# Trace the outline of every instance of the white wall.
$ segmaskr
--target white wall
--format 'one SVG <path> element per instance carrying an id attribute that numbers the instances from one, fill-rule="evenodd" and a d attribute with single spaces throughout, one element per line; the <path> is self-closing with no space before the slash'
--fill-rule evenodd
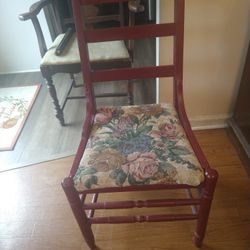
<path id="1" fill-rule="evenodd" d="M 250 35 L 250 0 L 186 0 L 185 23 L 184 54 L 184 95 L 187 111 L 193 127 L 214 127 L 223 126 L 228 118 L 232 115 L 234 105 L 246 56 Z M 169 45 L 169 40 L 165 39 L 160 41 L 160 61 L 162 65 L 171 62 L 171 57 L 165 52 Z M 164 85 L 165 79 L 160 82 L 160 102 L 166 102 L 170 97 L 169 86 Z M 160 17 L 162 22 L 167 21 L 167 15 L 171 9 L 167 3 L 170 1 L 161 0 Z"/>
<path id="2" fill-rule="evenodd" d="M 31 21 L 21 21 L 17 18 L 20 13 L 28 12 L 29 8 L 36 0 L 13 0 L 9 1 L 5 0 L 0 0 L 0 41 L 0 74 L 14 72 L 26 71 L 39 70 L 40 54 L 37 40 L 33 26 Z M 47 41 L 51 42 L 50 36 L 46 25 L 46 21 L 43 12 L 39 16 L 41 19 L 42 27 L 44 27 L 45 36 Z"/>

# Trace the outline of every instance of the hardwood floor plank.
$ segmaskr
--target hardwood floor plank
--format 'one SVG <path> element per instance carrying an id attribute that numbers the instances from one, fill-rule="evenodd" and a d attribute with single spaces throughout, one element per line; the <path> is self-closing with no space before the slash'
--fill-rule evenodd
<path id="1" fill-rule="evenodd" d="M 52 250 L 69 250 L 88 249 L 84 241 L 77 224 L 74 219 L 60 184 L 63 177 L 67 175 L 74 157 L 69 157 L 39 164 L 24 168 L 0 173 L 0 195 L 1 199 L 0 214 L 0 250 L 42 250 L 47 249 Z M 250 181 L 243 167 L 237 159 L 237 155 L 226 135 L 224 130 L 208 131 L 195 131 L 198 140 L 203 143 L 202 148 L 206 153 L 209 161 L 216 161 L 215 167 L 220 174 L 208 225 L 207 232 L 202 249 L 207 250 L 250 250 Z M 94 225 L 93 229 L 97 244 L 103 250 L 171 250 L 196 249 L 192 242 L 192 236 L 195 226 L 195 221 L 184 222 L 149 223 L 141 224 L 103 225 Z M 167 192 L 148 192 L 149 198 L 160 198 Z M 238 163 L 234 166 L 227 158 L 227 150 Z M 132 199 L 143 194 L 132 195 L 128 193 L 124 193 L 125 198 Z M 183 193 L 175 192 L 170 192 L 170 196 L 177 195 L 181 197 Z M 121 199 L 119 193 L 113 196 L 115 200 Z M 100 199 L 111 199 L 106 194 Z"/>

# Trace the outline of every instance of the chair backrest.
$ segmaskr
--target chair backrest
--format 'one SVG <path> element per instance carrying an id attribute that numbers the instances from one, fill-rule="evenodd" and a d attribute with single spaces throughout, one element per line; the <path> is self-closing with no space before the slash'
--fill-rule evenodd
<path id="1" fill-rule="evenodd" d="M 124 26 L 124 12 L 123 3 L 121 2 L 117 4 L 114 5 L 116 6 L 110 5 L 106 6 L 108 7 L 106 11 L 104 10 L 101 9 L 103 8 L 98 9 L 98 6 L 93 6 L 97 8 L 97 15 L 93 15 L 89 14 L 85 20 L 86 20 L 87 24 L 94 24 L 103 23 L 111 21 L 116 21 L 117 25 L 114 26 Z M 112 26 L 109 22 L 108 26 Z M 117 9 L 114 7 L 118 7 Z M 104 6 L 99 6 L 102 7 Z"/>
<path id="2" fill-rule="evenodd" d="M 34 26 L 34 27 L 37 37 L 38 40 L 40 53 L 42 58 L 47 51 L 47 48 L 45 40 L 41 26 L 38 18 L 38 14 L 39 14 L 41 10 L 43 10 L 47 13 L 49 13 L 50 17 L 49 23 L 54 27 L 54 31 L 52 32 L 59 33 L 61 32 L 61 26 L 59 25 L 58 18 L 59 18 L 58 14 L 53 7 L 53 0 L 41 0 L 31 5 L 29 11 L 25 13 L 23 13 L 19 15 L 19 19 L 22 21 L 31 20 Z"/>
<path id="3" fill-rule="evenodd" d="M 42 58 L 47 51 L 47 47 L 42 29 L 39 20 L 38 15 L 42 10 L 45 12 L 46 18 L 52 39 L 53 40 L 67 28 L 65 27 L 70 27 L 74 26 L 74 22 L 72 17 L 63 18 L 59 10 L 58 1 L 52 0 L 40 0 L 31 5 L 29 11 L 25 13 L 19 14 L 19 19 L 23 21 L 30 20 L 32 21 L 37 37 L 41 56 Z M 112 20 L 118 21 L 122 27 L 124 23 L 123 10 L 123 6 L 121 2 L 119 5 L 118 13 L 111 15 L 103 16 L 105 15 L 99 16 L 88 16 L 87 21 L 89 23 L 96 23 L 104 21 Z M 64 4 L 61 1 L 60 4 Z"/>
<path id="4" fill-rule="evenodd" d="M 114 81 L 123 80 L 138 79 L 164 77 L 173 77 L 174 81 L 174 103 L 177 109 L 180 104 L 181 106 L 183 101 L 182 94 L 183 64 L 183 45 L 184 23 L 184 0 L 174 0 L 174 19 L 172 23 L 156 24 L 148 24 L 129 27 L 124 27 L 90 30 L 86 29 L 85 22 L 82 18 L 80 8 L 91 4 L 99 4 L 119 2 L 129 2 L 125 0 L 72 0 L 73 9 L 77 34 L 80 54 L 82 71 L 84 75 L 88 109 L 92 112 L 95 112 L 95 103 L 92 83 L 97 82 Z M 117 40 L 121 40 L 140 39 L 156 37 L 163 37 L 166 36 L 173 36 L 173 65 L 166 65 L 137 68 L 127 68 L 95 70 L 91 69 L 87 47 L 87 43 Z"/>

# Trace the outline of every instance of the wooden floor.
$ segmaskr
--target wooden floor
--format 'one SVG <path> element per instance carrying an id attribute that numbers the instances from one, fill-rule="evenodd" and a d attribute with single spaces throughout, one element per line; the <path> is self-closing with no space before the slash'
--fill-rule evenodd
<path id="1" fill-rule="evenodd" d="M 88 249 L 77 226 L 60 185 L 60 181 L 68 173 L 73 157 L 66 158 L 20 169 L 0 173 L 0 197 L 1 201 L 0 212 L 0 250 L 71 250 Z M 250 250 L 250 181 L 233 146 L 228 138 L 225 130 L 208 130 L 195 132 L 202 147 L 211 165 L 218 170 L 220 176 L 211 212 L 203 249 L 208 250 L 216 249 L 235 250 Z M 167 249 L 190 250 L 195 249 L 192 243 L 192 237 L 195 221 L 188 222 L 176 222 L 116 225 L 97 225 L 93 227 L 97 244 L 101 249 L 126 250 L 160 250 Z M 151 197 L 156 195 L 149 193 Z"/>

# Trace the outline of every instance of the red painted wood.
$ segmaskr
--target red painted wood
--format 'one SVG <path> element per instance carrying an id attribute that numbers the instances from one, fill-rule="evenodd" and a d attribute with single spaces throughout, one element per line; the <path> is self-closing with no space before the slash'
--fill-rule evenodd
<path id="1" fill-rule="evenodd" d="M 83 127 L 81 139 L 78 149 L 76 153 L 76 157 L 74 159 L 72 167 L 69 175 L 70 177 L 74 176 L 76 172 L 78 167 L 79 167 L 80 161 L 82 157 L 84 151 L 88 140 L 88 137 L 91 131 L 91 126 L 93 125 L 94 119 L 93 111 L 91 111 L 91 104 L 89 108 L 90 113 L 88 114 L 87 114 Z M 88 103 L 86 104 L 88 105 Z M 88 106 L 86 107 L 88 108 Z"/>
<path id="2" fill-rule="evenodd" d="M 183 190 L 185 191 L 186 189 L 193 188 L 203 188 L 204 184 L 205 183 L 201 183 L 199 186 L 195 187 L 187 185 L 181 184 L 162 184 L 148 185 L 128 186 L 122 187 L 116 188 L 118 187 L 101 188 L 95 189 L 88 189 L 82 192 L 78 192 L 84 194 L 92 194 L 97 192 L 100 193 L 108 193 L 123 192 L 142 191 L 151 191 L 168 189 L 171 190 L 179 190 L 177 189 Z"/>
<path id="3" fill-rule="evenodd" d="M 192 214 L 181 214 L 172 215 L 164 214 L 162 215 L 150 215 L 126 216 L 122 216 L 102 217 L 98 217 L 89 219 L 91 224 L 114 224 L 129 223 L 133 223 L 152 222 L 161 222 L 168 221 L 187 220 L 192 220 L 197 219 L 197 216 Z"/>
<path id="4" fill-rule="evenodd" d="M 105 70 L 91 71 L 91 78 L 93 82 L 117 81 L 119 80 L 134 79 L 154 78 L 157 77 L 173 77 L 175 69 L 173 65 L 168 65 L 166 66 L 145 67 L 141 68 L 127 68 L 117 69 Z"/>
<path id="5" fill-rule="evenodd" d="M 174 79 L 174 103 L 178 112 L 180 120 L 193 149 L 202 167 L 206 169 L 210 168 L 209 164 L 206 159 L 198 143 L 198 142 L 193 133 L 187 116 L 184 103 L 183 92 L 183 54 L 184 32 L 184 0 L 175 1 L 175 12 L 174 21 L 178 27 L 176 34 L 174 38 L 174 64 L 176 68 L 176 75 Z"/>
<path id="6" fill-rule="evenodd" d="M 70 178 L 65 178 L 62 183 L 62 186 L 67 197 L 73 213 L 75 217 L 88 246 L 92 249 L 93 249 L 97 246 L 95 246 L 95 241 L 93 233 L 91 229 L 91 224 L 85 213 L 85 211 L 84 213 L 81 206 L 82 206 L 80 198 L 78 194 L 75 190 L 73 186 L 73 180 Z"/>
<path id="7" fill-rule="evenodd" d="M 198 216 L 194 240 L 197 247 L 201 247 L 203 239 L 204 239 L 206 229 L 211 206 L 215 189 L 216 184 L 218 177 L 218 173 L 214 169 L 210 169 L 206 171 L 206 173 L 205 188 L 202 195 L 201 200 Z"/>
<path id="8" fill-rule="evenodd" d="M 173 36 L 176 32 L 176 27 L 174 23 L 169 23 L 165 24 L 160 24 L 156 26 L 153 24 L 141 25 L 130 27 L 110 28 L 94 30 L 88 30 L 85 35 L 86 37 L 86 41 L 89 42 L 98 42 L 107 41 L 118 40 L 141 39 L 154 37 Z"/>
<path id="9" fill-rule="evenodd" d="M 100 202 L 88 203 L 83 205 L 83 209 L 87 210 L 92 209 L 116 209 L 129 208 L 156 207 L 165 207 L 180 206 L 193 205 L 197 205 L 200 203 L 200 199 L 163 199 L 161 200 L 144 200 L 132 201 L 134 200 L 126 201 L 106 202 Z"/>
<path id="10" fill-rule="evenodd" d="M 97 202 L 99 194 L 98 193 L 94 193 L 96 194 L 93 194 L 92 200 L 92 204 L 95 204 Z M 88 217 L 91 218 L 95 215 L 94 214 L 95 210 L 91 208 L 90 207 L 91 210 L 89 212 Z M 85 207 L 85 204 L 83 204 L 83 207 L 86 211 Z"/>
<path id="11" fill-rule="evenodd" d="M 193 214 L 197 214 L 198 212 L 198 210 L 197 205 L 191 205 L 191 207 Z M 189 198 L 192 199 L 194 198 L 192 194 L 192 191 L 189 189 L 186 190 L 186 191 Z"/>
<path id="12" fill-rule="evenodd" d="M 69 177 L 65 179 L 62 185 L 71 205 L 71 207 L 81 229 L 85 238 L 89 245 L 93 250 L 93 238 L 90 225 L 100 223 L 122 223 L 153 222 L 183 220 L 191 220 L 196 219 L 197 223 L 195 235 L 195 243 L 200 248 L 205 232 L 209 213 L 218 175 L 216 171 L 211 169 L 192 131 L 185 109 L 183 94 L 183 54 L 184 32 L 184 0 L 175 0 L 175 4 L 174 23 L 161 25 L 144 25 L 133 29 L 127 28 L 107 29 L 104 31 L 85 31 L 82 24 L 80 8 L 80 4 L 94 4 L 101 3 L 120 2 L 117 0 L 73 0 L 73 6 L 77 33 L 81 60 L 82 70 L 84 76 L 85 82 L 87 101 L 87 116 L 83 128 L 83 132 L 80 144 Z M 144 185 L 138 185 L 123 187 L 116 187 L 89 189 L 82 192 L 76 192 L 72 179 L 76 172 L 83 154 L 91 129 L 96 111 L 95 100 L 93 93 L 93 82 L 101 82 L 113 80 L 121 80 L 160 77 L 166 77 L 173 76 L 174 80 L 174 86 L 173 91 L 174 103 L 181 123 L 184 129 L 188 139 L 205 173 L 205 181 L 198 186 L 194 187 L 188 185 L 170 184 Z M 174 61 L 173 65 L 165 65 L 158 67 L 129 68 L 101 70 L 93 69 L 89 62 L 87 46 L 87 41 L 103 41 L 117 39 L 143 38 L 147 36 L 164 36 L 172 35 L 174 38 Z M 185 199 L 167 199 L 135 201 L 130 200 L 126 201 L 106 202 L 97 202 L 98 193 L 132 192 L 141 191 L 173 190 L 174 189 L 182 190 L 184 191 L 188 190 L 189 198 Z M 94 217 L 94 213 L 95 209 L 121 209 L 147 207 L 162 207 L 185 206 L 190 204 L 193 208 L 193 214 L 174 214 L 126 216 L 102 217 Z M 80 195 L 86 196 L 88 194 L 95 194 L 91 203 L 86 203 L 80 199 Z M 200 194 L 200 198 L 194 198 L 191 193 L 190 189 L 197 189 Z M 89 217 L 86 217 L 85 210 L 89 210 Z"/>

